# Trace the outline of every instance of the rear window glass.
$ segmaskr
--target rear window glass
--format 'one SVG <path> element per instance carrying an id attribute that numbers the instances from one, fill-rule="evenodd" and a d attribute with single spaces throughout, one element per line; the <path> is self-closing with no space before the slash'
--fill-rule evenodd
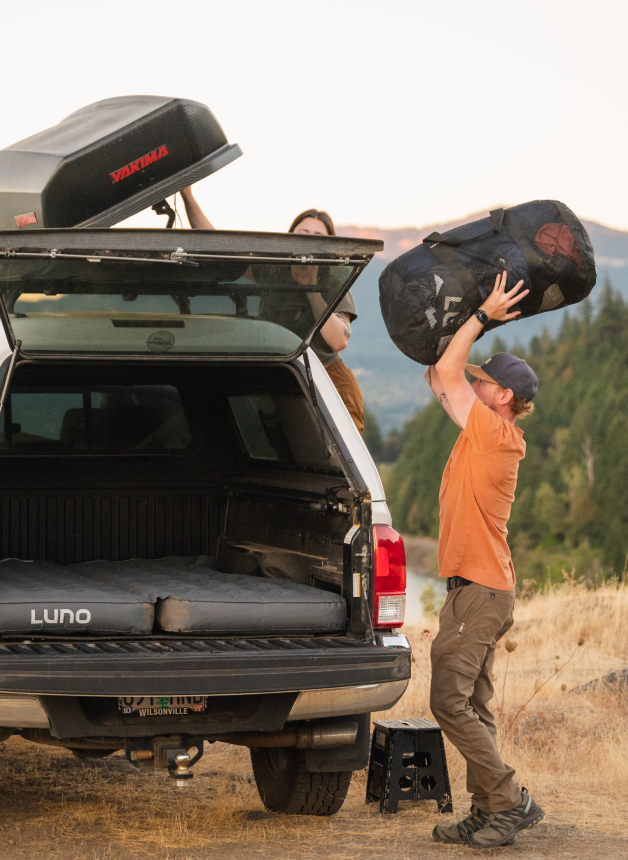
<path id="1" fill-rule="evenodd" d="M 183 266 L 169 265 L 167 260 L 115 262 L 104 255 L 86 259 L 0 259 L 0 296 L 8 312 L 15 337 L 22 341 L 22 351 L 47 353 L 186 354 L 285 356 L 296 353 L 303 343 L 309 343 L 321 319 L 360 267 L 356 265 L 316 265 L 307 263 L 203 262 Z"/>
<path id="2" fill-rule="evenodd" d="M 44 454 L 154 452 L 180 451 L 189 447 L 192 441 L 192 433 L 176 388 L 165 385 L 122 386 L 118 385 L 50 390 L 25 389 L 13 391 L 5 403 L 0 429 L 0 454 L 40 453 Z"/>

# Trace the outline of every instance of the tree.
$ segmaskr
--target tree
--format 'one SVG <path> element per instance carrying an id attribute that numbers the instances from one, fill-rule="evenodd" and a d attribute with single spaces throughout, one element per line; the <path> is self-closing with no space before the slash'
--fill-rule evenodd
<path id="1" fill-rule="evenodd" d="M 370 410 L 365 407 L 364 412 L 364 425 L 363 438 L 366 445 L 374 460 L 381 460 L 383 446 L 383 442 L 381 433 L 376 416 Z"/>
<path id="2" fill-rule="evenodd" d="M 518 547 L 518 557 L 533 556 L 540 571 L 550 566 L 541 560 L 549 553 L 576 553 L 582 564 L 603 564 L 620 575 L 627 565 L 628 545 L 628 306 L 607 279 L 600 292 L 597 315 L 588 299 L 579 306 L 577 313 L 565 320 L 558 335 L 552 337 L 546 332 L 532 340 L 522 355 L 534 369 L 540 381 L 533 414 L 521 424 L 528 450 L 520 466 L 517 491 L 509 525 L 509 543 Z M 438 527 L 438 495 L 442 471 L 459 431 L 436 402 L 431 403 L 404 427 L 405 442 L 387 491 L 396 529 L 436 536 Z"/>

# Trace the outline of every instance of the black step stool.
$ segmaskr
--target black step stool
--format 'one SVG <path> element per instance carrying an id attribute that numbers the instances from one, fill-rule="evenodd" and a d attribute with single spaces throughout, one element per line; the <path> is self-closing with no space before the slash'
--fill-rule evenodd
<path id="1" fill-rule="evenodd" d="M 397 813 L 399 800 L 436 800 L 440 813 L 449 813 L 453 811 L 449 778 L 441 727 L 428 719 L 402 719 L 402 720 L 375 721 L 372 742 L 366 797 L 366 803 L 379 801 L 381 813 Z"/>

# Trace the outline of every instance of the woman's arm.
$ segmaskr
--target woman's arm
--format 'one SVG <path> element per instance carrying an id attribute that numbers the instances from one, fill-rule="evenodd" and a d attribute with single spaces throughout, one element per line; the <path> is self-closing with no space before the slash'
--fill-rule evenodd
<path id="1" fill-rule="evenodd" d="M 346 313 L 337 311 L 332 314 L 321 329 L 321 334 L 326 343 L 333 349 L 338 352 L 344 350 L 348 345 L 351 334 L 350 316 Z M 327 308 L 327 304 L 319 293 L 308 293 L 307 295 L 316 319 L 320 318 L 325 312 Z"/>
<path id="2" fill-rule="evenodd" d="M 181 195 L 183 200 L 188 220 L 192 229 L 200 229 L 215 230 L 214 226 L 210 222 L 195 199 L 190 186 L 181 191 Z"/>
<path id="3" fill-rule="evenodd" d="M 334 312 L 330 318 L 324 325 L 321 330 L 321 334 L 328 345 L 337 352 L 344 350 L 348 345 L 351 334 L 351 330 L 350 319 L 347 313 L 339 312 Z"/>
<path id="4" fill-rule="evenodd" d="M 326 343 L 335 351 L 340 352 L 348 346 L 351 334 L 350 315 L 341 311 L 335 311 L 321 328 L 321 334 Z M 294 280 L 303 286 L 316 286 L 318 278 L 318 266 L 305 265 L 291 266 L 291 273 Z M 319 292 L 307 292 L 307 297 L 316 320 L 323 316 L 327 309 L 327 303 Z"/>

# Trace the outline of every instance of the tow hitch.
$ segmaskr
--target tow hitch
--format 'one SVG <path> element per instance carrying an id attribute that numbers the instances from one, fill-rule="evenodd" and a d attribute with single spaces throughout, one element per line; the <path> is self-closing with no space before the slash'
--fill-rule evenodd
<path id="1" fill-rule="evenodd" d="M 187 767 L 191 760 L 190 755 L 184 750 L 176 751 L 168 750 L 168 761 L 169 759 L 168 769 L 170 777 L 174 778 L 177 786 L 183 788 L 187 786 L 194 775 L 191 770 Z"/>
<path id="2" fill-rule="evenodd" d="M 149 738 L 131 738 L 126 740 L 125 754 L 128 761 L 139 770 L 144 771 L 151 769 L 167 769 L 170 777 L 174 779 L 177 787 L 186 788 L 194 775 L 190 768 L 199 761 L 203 754 L 203 739 L 185 735 L 174 735 Z M 194 751 L 191 755 L 190 750 Z"/>
<path id="3" fill-rule="evenodd" d="M 140 771 L 154 769 L 167 769 L 170 777 L 174 779 L 177 786 L 183 788 L 187 786 L 193 777 L 191 769 L 203 755 L 203 738 L 189 735 L 169 735 L 150 738 L 130 738 L 126 740 L 125 753 L 127 760 Z M 318 721 L 314 724 L 299 724 L 286 730 L 271 732 L 240 732 L 232 734 L 223 734 L 214 739 L 209 739 L 209 744 L 219 740 L 226 743 L 254 748 L 263 747 L 294 747 L 298 749 L 334 749 L 351 747 L 357 742 L 358 722 L 339 723 Z"/>

